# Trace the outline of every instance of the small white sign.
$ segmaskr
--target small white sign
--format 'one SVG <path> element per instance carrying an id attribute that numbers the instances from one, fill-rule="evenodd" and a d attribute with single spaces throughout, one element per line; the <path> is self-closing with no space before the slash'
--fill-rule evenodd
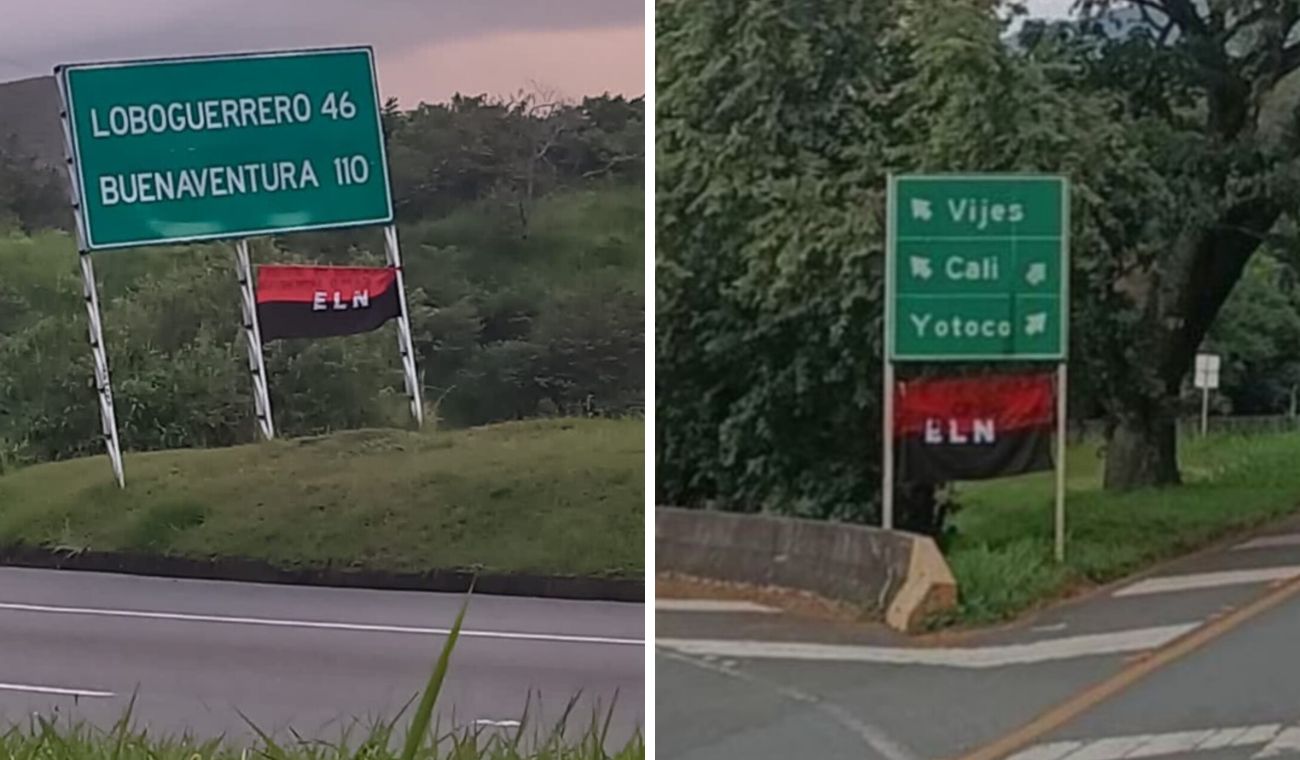
<path id="1" fill-rule="evenodd" d="M 1198 354 L 1196 358 L 1194 380 L 1196 389 L 1217 389 L 1220 384 L 1220 373 L 1221 357 L 1213 354 Z"/>

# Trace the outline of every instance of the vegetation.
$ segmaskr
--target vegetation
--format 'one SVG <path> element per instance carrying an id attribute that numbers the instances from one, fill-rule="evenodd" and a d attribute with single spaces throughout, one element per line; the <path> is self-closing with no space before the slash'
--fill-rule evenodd
<path id="1" fill-rule="evenodd" d="M 0 546 L 44 546 L 64 551 L 117 550 L 197 558 L 218 556 L 255 558 L 283 567 L 348 566 L 361 569 L 407 572 L 454 568 L 580 576 L 640 577 L 644 569 L 643 424 L 636 420 L 563 419 L 512 423 L 436 434 L 367 430 L 209 450 L 183 450 L 128 455 L 129 490 L 118 490 L 98 458 L 37 465 L 0 478 Z"/>
<path id="2" fill-rule="evenodd" d="M 537 417 L 640 414 L 644 387 L 643 101 L 604 96 L 577 104 L 541 103 L 535 96 L 500 102 L 478 97 L 403 110 L 390 100 L 384 111 L 417 358 L 434 418 L 450 428 Z M 226 243 L 106 254 L 96 258 L 121 439 L 132 450 L 227 446 L 255 440 L 254 406 L 243 350 L 232 251 Z M 63 459 L 99 452 L 98 424 L 76 253 L 62 181 L 53 171 L 0 148 L 0 397 L 0 467 Z M 390 328 L 368 335 L 324 341 L 281 341 L 266 348 L 277 429 L 291 438 L 349 428 L 409 425 L 394 337 Z M 253 257 L 259 262 L 382 263 L 383 241 L 379 230 L 366 229 L 256 240 Z"/>
<path id="3" fill-rule="evenodd" d="M 191 736 L 172 737 L 129 727 L 104 732 L 88 725 L 59 723 L 44 717 L 34 717 L 25 725 L 0 734 L 0 756 L 8 758 L 40 758 L 47 760 L 245 760 L 249 757 L 270 757 L 279 760 L 404 760 L 408 756 L 394 749 L 393 725 L 379 725 L 362 732 L 350 732 L 336 742 L 317 739 L 289 742 L 260 739 L 247 748 L 232 738 L 207 739 Z M 601 723 L 595 720 L 587 730 L 579 734 L 534 726 L 505 733 L 484 728 L 468 729 L 430 728 L 437 741 L 430 740 L 411 756 L 416 760 L 645 760 L 644 741 L 635 738 L 621 748 L 609 749 L 601 745 Z"/>
<path id="4" fill-rule="evenodd" d="M 1228 399 L 1245 411 L 1282 411 L 1296 385 L 1296 312 L 1294 223 L 1300 163 L 1297 18 L 1290 3 L 1274 0 L 1207 7 L 1189 0 L 1150 0 L 1135 10 L 1102 0 L 1084 0 L 1068 23 L 1030 22 L 1012 40 L 1003 11 L 1016 5 L 988 0 L 828 0 L 815 8 L 783 0 L 659 3 L 657 44 L 657 448 L 660 501 L 873 522 L 878 520 L 880 377 L 885 175 L 890 171 L 1034 171 L 1066 174 L 1072 182 L 1072 409 L 1108 420 L 1103 484 L 1116 492 L 1179 482 L 1175 429 L 1195 351 L 1206 345 L 1228 355 Z M 938 532 L 942 505 L 928 484 L 901 484 L 898 507 L 903 527 Z M 1229 299 L 1242 279 L 1242 298 Z"/>
<path id="5" fill-rule="evenodd" d="M 1067 551 L 1063 566 L 1053 559 L 1053 475 L 1049 473 L 958 486 L 964 507 L 954 520 L 959 531 L 946 553 L 958 583 L 960 598 L 955 616 L 935 623 L 999 621 L 1070 592 L 1117 580 L 1147 565 L 1205 545 L 1224 536 L 1293 512 L 1300 501 L 1300 472 L 1293 464 L 1300 455 L 1300 434 L 1281 434 L 1255 437 L 1216 436 L 1184 439 L 1183 460 L 1187 483 L 1180 489 L 1143 488 L 1119 494 L 1103 490 L 1102 460 L 1095 443 L 1073 447 L 1068 458 Z"/>

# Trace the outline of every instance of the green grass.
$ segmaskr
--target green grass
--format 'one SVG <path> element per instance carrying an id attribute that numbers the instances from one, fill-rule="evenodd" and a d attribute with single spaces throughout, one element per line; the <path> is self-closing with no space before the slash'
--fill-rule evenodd
<path id="1" fill-rule="evenodd" d="M 266 560 L 282 567 L 351 567 L 400 572 L 450 568 L 477 568 L 485 572 L 527 572 L 563 575 L 639 578 L 644 570 L 643 421 L 582 419 L 533 421 L 433 433 L 368 430 L 214 450 L 187 450 L 127 455 L 127 490 L 117 489 L 104 456 L 35 466 L 0 477 L 0 545 L 31 545 L 80 550 L 126 550 L 187 557 L 237 556 Z"/>
<path id="2" fill-rule="evenodd" d="M 954 520 L 958 533 L 946 552 L 959 587 L 960 605 L 956 613 L 934 624 L 999 622 L 1078 588 L 1114 581 L 1154 563 L 1206 545 L 1223 536 L 1295 512 L 1300 505 L 1300 433 L 1252 437 L 1217 436 L 1179 441 L 1185 486 L 1114 494 L 1101 491 L 1102 460 L 1096 443 L 1073 447 L 1068 453 L 1066 562 L 1059 566 L 1052 557 L 1053 505 L 1053 473 L 958 485 L 956 496 L 963 507 Z"/>
<path id="3" fill-rule="evenodd" d="M 0 731 L 0 757 L 15 760 L 406 760 L 405 756 L 391 746 L 393 737 L 390 726 L 377 726 L 333 740 L 277 742 L 273 739 L 259 739 L 247 747 L 232 739 L 205 739 L 189 736 L 164 736 L 130 727 L 107 731 L 90 726 L 33 718 L 25 725 Z M 543 730 L 540 726 L 518 743 L 515 734 L 483 729 L 443 729 L 433 726 L 437 741 L 430 741 L 416 751 L 410 760 L 645 760 L 644 742 L 637 737 L 625 745 L 611 750 L 601 746 L 599 724 L 577 735 Z"/>

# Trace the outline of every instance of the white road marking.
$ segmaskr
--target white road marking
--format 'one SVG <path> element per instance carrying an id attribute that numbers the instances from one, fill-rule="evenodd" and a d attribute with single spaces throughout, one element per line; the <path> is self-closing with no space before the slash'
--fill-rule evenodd
<path id="1" fill-rule="evenodd" d="M 0 602 L 0 609 L 35 613 L 207 623 L 361 632 L 444 636 L 450 634 L 450 629 L 446 628 L 295 620 L 164 612 L 56 606 Z M 641 639 L 561 634 L 463 630 L 459 633 L 462 638 L 474 638 L 584 644 L 599 644 L 633 646 L 644 646 L 645 642 Z"/>
<path id="2" fill-rule="evenodd" d="M 656 611 L 714 613 L 762 613 L 767 614 L 780 612 L 775 608 L 747 601 L 735 600 L 693 599 L 656 599 L 655 604 Z"/>
<path id="3" fill-rule="evenodd" d="M 1278 724 L 1266 724 L 1252 727 L 1248 729 L 1239 737 L 1234 741 L 1238 744 L 1251 744 L 1268 742 L 1272 739 L 1282 730 L 1282 726 Z"/>
<path id="4" fill-rule="evenodd" d="M 1300 546 L 1300 533 L 1273 535 L 1260 537 L 1232 547 L 1234 551 Z"/>
<path id="5" fill-rule="evenodd" d="M 1193 752 L 1209 752 L 1231 747 L 1245 747 L 1270 743 L 1254 758 L 1294 755 L 1289 750 L 1300 748 L 1300 744 L 1283 746 L 1276 754 L 1264 755 L 1294 728 L 1283 731 L 1280 723 L 1215 729 L 1112 737 L 1090 740 L 1066 740 L 1036 745 L 1011 756 L 1008 760 L 1129 760 L 1137 758 L 1180 756 Z"/>
<path id="6" fill-rule="evenodd" d="M 1300 576 L 1300 566 L 1282 566 L 1254 569 L 1225 571 L 1152 578 L 1134 583 L 1115 592 L 1113 596 L 1122 597 L 1203 589 L 1246 584 L 1263 583 L 1281 580 L 1287 580 Z"/>
<path id="7" fill-rule="evenodd" d="M 1107 738 L 1095 741 L 1065 756 L 1073 760 L 1110 760 L 1114 758 L 1123 758 L 1153 737 L 1148 734 L 1141 735 Z"/>
<path id="8" fill-rule="evenodd" d="M 517 720 L 505 720 L 479 719 L 474 721 L 475 725 L 483 726 L 509 728 L 514 727 L 518 727 L 522 724 Z"/>
<path id="9" fill-rule="evenodd" d="M 1030 643 L 963 648 L 910 648 L 744 640 L 658 639 L 655 646 L 698 657 L 724 657 L 742 659 L 770 659 L 940 666 L 963 668 L 990 668 L 1068 659 L 1087 656 L 1148 650 L 1162 645 L 1196 628 L 1200 623 L 1189 623 L 1108 633 L 1083 635 L 1038 641 Z"/>
<path id="10" fill-rule="evenodd" d="M 1180 754 L 1191 750 L 1217 733 L 1215 729 L 1187 731 L 1173 732 L 1153 735 L 1143 746 L 1131 753 L 1128 757 L 1135 758 L 1155 757 Z"/>
<path id="11" fill-rule="evenodd" d="M 1300 727 L 1290 727 L 1278 734 L 1272 741 L 1253 756 L 1252 760 L 1262 760 L 1266 758 L 1283 757 L 1291 755 L 1300 755 Z"/>
<path id="12" fill-rule="evenodd" d="M 92 698 L 110 698 L 116 696 L 115 692 L 96 690 L 21 684 L 0 682 L 0 691 L 16 692 Z"/>
<path id="13" fill-rule="evenodd" d="M 1221 728 L 1214 734 L 1197 745 L 1193 749 L 1200 751 L 1209 750 L 1215 750 L 1231 746 L 1236 746 L 1241 737 L 1248 731 L 1248 727 Z"/>

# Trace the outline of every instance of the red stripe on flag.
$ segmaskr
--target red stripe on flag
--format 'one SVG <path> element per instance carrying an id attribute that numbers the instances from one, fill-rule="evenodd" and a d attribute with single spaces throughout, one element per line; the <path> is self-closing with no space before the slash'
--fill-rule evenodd
<path id="1" fill-rule="evenodd" d="M 341 300 L 350 300 L 357 293 L 367 293 L 372 297 L 377 297 L 395 284 L 396 270 L 388 267 L 346 267 L 279 265 L 263 265 L 257 267 L 257 303 L 288 302 L 311 303 L 318 298 L 318 294 L 325 293 L 327 301 L 334 301 L 336 293 Z"/>
<path id="2" fill-rule="evenodd" d="M 976 420 L 993 422 L 997 430 L 1006 431 L 1053 425 L 1055 419 L 1053 375 L 1035 374 L 936 379 L 921 379 L 899 383 L 896 393 L 895 437 L 902 437 L 923 434 L 928 421 L 940 420 L 945 425 L 969 426 Z"/>

